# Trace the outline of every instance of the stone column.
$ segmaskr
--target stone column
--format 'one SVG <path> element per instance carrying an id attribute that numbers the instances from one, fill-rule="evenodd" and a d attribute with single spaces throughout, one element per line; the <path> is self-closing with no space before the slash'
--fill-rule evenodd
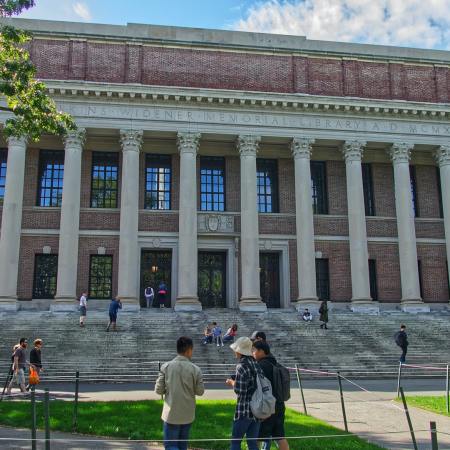
<path id="1" fill-rule="evenodd" d="M 365 211 L 361 161 L 366 142 L 354 140 L 344 142 L 342 150 L 346 165 L 346 176 L 349 230 L 350 252 L 352 291 L 352 304 L 351 309 L 356 312 L 372 312 L 370 310 L 375 309 L 378 313 L 378 307 L 371 300 L 368 261 L 368 254 Z"/>
<path id="2" fill-rule="evenodd" d="M 443 145 L 436 151 L 435 156 L 440 169 L 441 190 L 444 224 L 446 243 L 446 249 L 449 273 L 448 275 L 450 279 L 450 144 L 448 145 Z"/>
<path id="3" fill-rule="evenodd" d="M 394 169 L 395 197 L 399 250 L 402 296 L 402 311 L 419 312 L 430 310 L 421 302 L 417 255 L 415 225 L 412 208 L 412 200 L 409 165 L 410 157 L 414 144 L 406 142 L 393 144 L 389 151 Z"/>
<path id="4" fill-rule="evenodd" d="M 121 143 L 122 149 L 122 159 L 120 215 L 119 267 L 118 274 L 118 295 L 121 299 L 126 310 L 139 310 L 138 265 L 139 258 L 138 249 L 138 226 L 139 204 L 139 154 L 142 143 L 142 138 L 143 134 L 142 130 L 120 130 Z"/>
<path id="5" fill-rule="evenodd" d="M 261 301 L 260 290 L 259 246 L 259 233 L 258 218 L 257 201 L 256 156 L 260 140 L 260 136 L 242 135 L 238 137 L 237 144 L 240 155 L 241 204 L 241 264 L 242 286 L 242 294 L 239 306 L 241 310 L 250 311 L 267 311 L 267 306 Z"/>
<path id="6" fill-rule="evenodd" d="M 314 233 L 313 215 L 311 195 L 311 179 L 310 158 L 314 139 L 308 138 L 294 138 L 291 144 L 291 150 L 294 158 L 295 174 L 296 229 L 297 251 L 298 295 L 296 308 L 300 311 L 306 307 L 312 310 L 318 310 L 319 304 L 317 297 L 316 284 L 315 256 Z"/>
<path id="7" fill-rule="evenodd" d="M 179 132 L 177 141 L 180 158 L 180 184 L 179 217 L 178 272 L 178 293 L 175 308 L 176 311 L 201 311 L 202 306 L 198 299 L 198 258 L 197 235 L 197 169 L 196 158 L 201 136 L 201 133 L 183 132 Z"/>
<path id="8" fill-rule="evenodd" d="M 64 139 L 65 147 L 64 172 L 64 176 L 60 223 L 58 262 L 57 290 L 55 298 L 55 304 L 50 305 L 52 310 L 70 309 L 74 310 L 74 301 L 77 296 L 76 288 L 77 280 L 79 229 L 80 206 L 81 172 L 82 151 L 85 138 L 85 129 L 78 129 L 67 134 Z"/>
<path id="9" fill-rule="evenodd" d="M 27 138 L 22 138 L 10 137 L 8 140 L 8 148 L 7 167 L 0 236 L 0 310 L 17 310 L 17 286 L 20 244 L 22 215 L 23 195 L 26 148 Z"/>

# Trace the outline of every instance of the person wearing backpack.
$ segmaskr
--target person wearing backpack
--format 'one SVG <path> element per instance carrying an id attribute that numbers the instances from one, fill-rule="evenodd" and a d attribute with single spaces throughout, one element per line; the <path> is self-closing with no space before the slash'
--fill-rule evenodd
<path id="1" fill-rule="evenodd" d="M 284 425 L 285 419 L 285 401 L 289 399 L 290 395 L 290 377 L 288 369 L 280 365 L 270 351 L 270 346 L 264 341 L 259 340 L 254 342 L 252 352 L 254 357 L 265 376 L 270 382 L 272 386 L 272 392 L 276 399 L 275 409 L 275 413 L 261 423 L 259 433 L 260 442 L 262 442 L 262 450 L 269 450 L 271 446 L 271 441 L 276 440 L 279 450 L 289 450 L 289 444 L 285 437 L 285 429 Z"/>
<path id="2" fill-rule="evenodd" d="M 395 343 L 402 349 L 402 353 L 400 357 L 400 362 L 404 364 L 406 361 L 406 356 L 409 343 L 408 340 L 406 330 L 406 326 L 402 324 L 399 331 L 394 335 Z"/>
<path id="3" fill-rule="evenodd" d="M 252 397 L 257 388 L 257 373 L 261 371 L 252 356 L 252 341 L 247 337 L 240 337 L 230 346 L 238 360 L 235 375 L 226 380 L 226 384 L 232 387 L 237 396 L 237 402 L 233 422 L 232 433 L 231 450 L 240 450 L 242 440 L 246 435 L 247 445 L 249 450 L 258 450 L 258 445 L 257 440 L 259 432 L 260 422 L 254 415 L 251 408 L 251 403 Z"/>

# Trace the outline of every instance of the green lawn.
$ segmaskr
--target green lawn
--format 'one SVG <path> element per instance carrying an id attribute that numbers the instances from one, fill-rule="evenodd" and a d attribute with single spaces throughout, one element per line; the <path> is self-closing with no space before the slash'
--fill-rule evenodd
<path id="1" fill-rule="evenodd" d="M 413 406 L 421 408 L 437 413 L 448 416 L 450 416 L 447 412 L 446 404 L 446 400 L 445 396 L 407 396 L 406 398 L 408 406 Z"/>
<path id="2" fill-rule="evenodd" d="M 78 412 L 78 433 L 134 439 L 157 440 L 162 439 L 162 430 L 160 417 L 162 405 L 161 401 L 120 401 L 116 402 L 80 402 Z M 191 438 L 226 438 L 230 436 L 231 425 L 234 412 L 235 401 L 216 401 L 200 400 L 197 404 L 196 420 L 191 431 Z M 345 450 L 359 449 L 370 450 L 381 448 L 366 442 L 353 435 L 336 438 L 313 438 L 306 440 L 290 440 L 290 449 Z M 286 414 L 286 429 L 288 436 L 325 435 L 345 433 L 319 420 L 301 414 L 289 409 Z M 31 423 L 30 402 L 18 401 L 10 402 L 4 401 L 0 403 L 0 424 L 11 426 L 26 426 Z M 65 401 L 52 401 L 50 405 L 51 423 L 52 429 L 71 433 L 73 404 Z M 191 442 L 197 448 L 225 449 L 229 448 L 229 443 L 225 441 L 204 443 Z M 37 409 L 38 417 L 38 427 L 43 429 L 43 410 L 42 405 L 39 401 Z"/>

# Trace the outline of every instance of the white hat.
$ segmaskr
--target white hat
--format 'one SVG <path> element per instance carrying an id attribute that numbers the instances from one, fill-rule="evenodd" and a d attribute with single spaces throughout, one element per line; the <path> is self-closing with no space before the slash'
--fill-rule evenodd
<path id="1" fill-rule="evenodd" d="M 238 353 L 245 356 L 251 356 L 252 354 L 252 341 L 247 337 L 240 337 L 234 343 L 230 345 L 230 348 L 237 353 Z"/>

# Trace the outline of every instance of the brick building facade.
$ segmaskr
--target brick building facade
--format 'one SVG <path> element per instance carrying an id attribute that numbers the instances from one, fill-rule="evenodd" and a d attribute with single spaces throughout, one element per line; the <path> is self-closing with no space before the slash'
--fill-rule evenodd
<path id="1" fill-rule="evenodd" d="M 38 73 L 61 108 L 73 115 L 80 129 L 64 139 L 44 135 L 37 143 L 18 139 L 0 140 L 2 217 L 0 267 L 5 274 L 0 281 L 0 305 L 16 308 L 22 300 L 47 299 L 53 309 L 63 309 L 84 290 L 94 299 L 120 295 L 130 309 L 144 303 L 144 288 L 150 283 L 156 290 L 162 280 L 168 285 L 166 305 L 188 310 L 210 307 L 240 307 L 245 310 L 314 305 L 318 296 L 338 302 L 348 302 L 352 309 L 376 309 L 378 303 L 400 303 L 405 310 L 427 310 L 428 304 L 449 302 L 448 261 L 450 246 L 444 232 L 450 233 L 450 172 L 450 52 L 310 41 L 297 37 L 136 25 L 122 27 L 15 19 L 14 23 L 35 33 L 28 49 Z"/>

